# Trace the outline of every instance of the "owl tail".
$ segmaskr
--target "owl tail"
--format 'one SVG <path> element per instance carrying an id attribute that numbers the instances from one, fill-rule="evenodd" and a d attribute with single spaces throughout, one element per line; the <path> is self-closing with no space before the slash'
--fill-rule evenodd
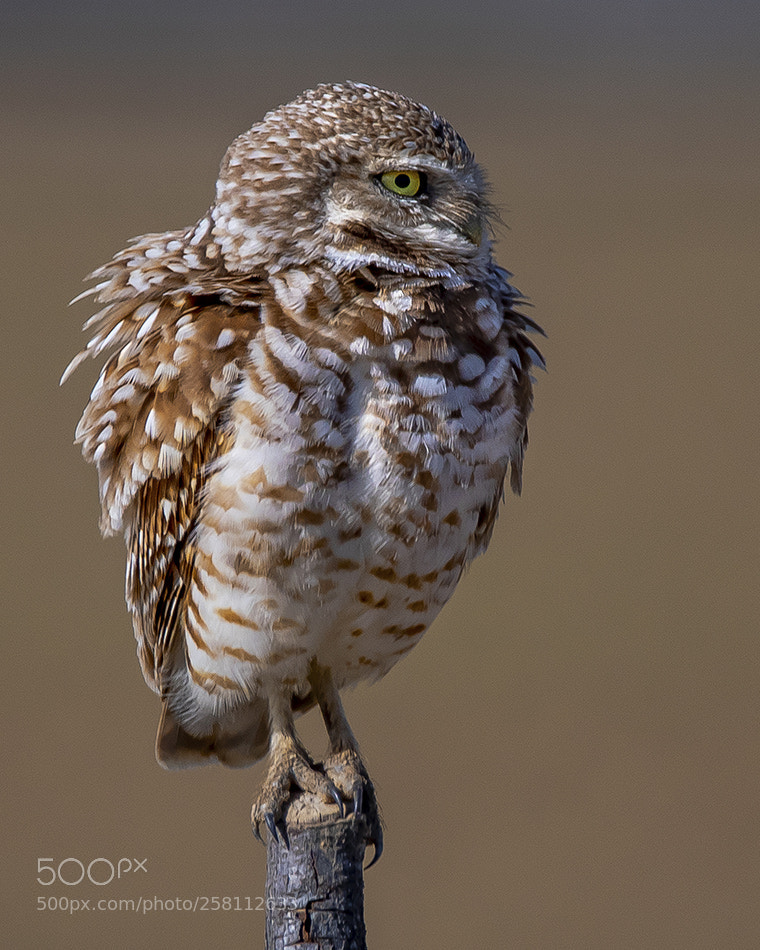
<path id="1" fill-rule="evenodd" d="M 229 767 L 239 768 L 252 765 L 267 753 L 270 738 L 268 705 L 265 699 L 255 700 L 238 713 L 232 723 L 216 726 L 210 735 L 197 737 L 191 734 L 178 722 L 168 706 L 164 703 L 156 739 L 156 757 L 160 765 L 169 770 L 192 768 L 219 762 Z"/>
<path id="2" fill-rule="evenodd" d="M 177 770 L 219 763 L 232 768 L 240 768 L 252 765 L 267 755 L 270 737 L 269 708 L 265 698 L 257 698 L 238 710 L 223 724 L 215 726 L 210 735 L 200 736 L 191 735 L 178 721 L 164 701 L 156 739 L 156 757 L 160 765 L 169 770 Z M 294 696 L 291 701 L 294 716 L 299 716 L 315 706 L 316 700 L 310 691 L 304 696 Z"/>

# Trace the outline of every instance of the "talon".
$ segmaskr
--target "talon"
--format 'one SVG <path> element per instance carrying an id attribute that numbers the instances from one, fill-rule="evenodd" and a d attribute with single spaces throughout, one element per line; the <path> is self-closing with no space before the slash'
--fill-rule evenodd
<path id="1" fill-rule="evenodd" d="M 274 815 L 269 811 L 265 816 L 264 820 L 274 841 L 277 842 L 278 840 L 278 832 L 276 823 Z"/>
<path id="2" fill-rule="evenodd" d="M 286 851 L 290 851 L 289 840 L 287 834 L 287 830 L 284 822 L 283 825 L 278 829 L 281 841 L 283 846 Z"/>
<path id="3" fill-rule="evenodd" d="M 315 767 L 308 755 L 292 736 L 283 736 L 272 751 L 272 761 L 265 781 L 252 807 L 252 822 L 255 827 L 254 833 L 259 840 L 264 841 L 262 825 L 266 825 L 274 842 L 281 841 L 285 849 L 289 847 L 284 818 L 294 789 L 335 801 L 342 817 L 344 813 L 339 791 L 329 779 Z"/>
<path id="4" fill-rule="evenodd" d="M 370 843 L 373 845 L 374 853 L 372 860 L 366 865 L 365 870 L 368 870 L 377 863 L 383 852 L 383 842 L 382 835 L 378 835 L 378 839 L 370 839 Z"/>
<path id="5" fill-rule="evenodd" d="M 345 817 L 345 811 L 343 801 L 337 788 L 331 784 L 328 790 L 328 793 L 338 807 L 340 819 L 341 818 Z"/>
<path id="6" fill-rule="evenodd" d="M 374 854 L 366 869 L 377 863 L 383 851 L 383 842 L 382 827 L 374 788 L 356 750 L 345 750 L 331 755 L 325 761 L 323 767 L 332 784 L 340 790 L 344 799 L 352 805 L 352 813 L 355 817 L 362 816 L 366 822 L 367 829 L 367 842 L 374 846 Z"/>

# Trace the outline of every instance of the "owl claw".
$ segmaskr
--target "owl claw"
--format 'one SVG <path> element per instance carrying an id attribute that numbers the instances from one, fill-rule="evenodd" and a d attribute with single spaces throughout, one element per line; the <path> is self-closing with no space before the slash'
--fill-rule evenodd
<path id="1" fill-rule="evenodd" d="M 383 852 L 383 842 L 382 833 L 380 830 L 377 840 L 370 838 L 369 843 L 373 844 L 374 853 L 371 861 L 365 866 L 365 870 L 368 870 L 378 862 Z"/>
<path id="2" fill-rule="evenodd" d="M 351 749 L 328 756 L 323 765 L 326 774 L 334 785 L 352 805 L 352 814 L 356 816 L 363 815 L 368 825 L 367 842 L 374 847 L 374 855 L 367 868 L 372 867 L 379 859 L 383 850 L 383 839 L 382 826 L 374 788 L 358 753 Z"/>
<path id="3" fill-rule="evenodd" d="M 329 783 L 329 794 L 332 798 L 338 807 L 340 819 L 345 817 L 345 810 L 342 798 L 337 788 L 331 783 Z"/>
<path id="4" fill-rule="evenodd" d="M 265 824 L 274 838 L 277 838 L 276 826 L 273 815 L 269 814 L 256 814 L 252 811 L 251 823 L 251 827 L 254 837 L 263 844 L 266 844 L 260 825 Z"/>
<path id="5" fill-rule="evenodd" d="M 288 847 L 287 836 L 281 819 L 291 796 L 291 791 L 294 787 L 336 804 L 341 818 L 345 816 L 345 808 L 339 788 L 320 770 L 314 766 L 303 749 L 293 742 L 273 754 L 272 764 L 263 786 L 252 807 L 251 818 L 253 832 L 257 839 L 263 842 L 261 825 L 265 825 L 274 841 L 281 840 L 284 846 Z"/>
<path id="6" fill-rule="evenodd" d="M 278 831 L 276 822 L 274 816 L 271 812 L 267 812 L 264 817 L 265 822 L 270 833 L 275 842 L 278 840 Z"/>
<path id="7" fill-rule="evenodd" d="M 374 788 L 357 751 L 348 749 L 330 755 L 320 767 L 313 764 L 304 749 L 294 740 L 288 738 L 273 750 L 271 765 L 265 782 L 252 807 L 251 819 L 254 836 L 263 842 L 263 826 L 267 828 L 271 839 L 275 842 L 281 841 L 285 849 L 289 846 L 284 822 L 280 820 L 285 813 L 294 787 L 336 804 L 340 819 L 344 818 L 349 806 L 354 817 L 361 816 L 367 823 L 366 841 L 374 846 L 374 855 L 367 868 L 372 867 L 380 858 L 383 848 L 382 827 Z"/>

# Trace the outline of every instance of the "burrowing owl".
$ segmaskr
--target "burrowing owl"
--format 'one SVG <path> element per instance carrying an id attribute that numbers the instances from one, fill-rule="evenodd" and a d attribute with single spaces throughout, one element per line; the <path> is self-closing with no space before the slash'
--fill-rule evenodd
<path id="1" fill-rule="evenodd" d="M 253 807 L 254 826 L 275 826 L 293 784 L 366 810 L 379 846 L 374 796 L 338 694 L 343 687 L 382 676 L 415 645 L 452 593 L 464 569 L 489 543 L 508 469 L 513 490 L 519 491 L 532 395 L 530 367 L 543 362 L 524 334 L 539 328 L 514 308 L 520 297 L 490 255 L 489 212 L 481 173 L 463 139 L 438 114 L 406 98 L 362 84 L 322 85 L 277 109 L 234 141 L 225 156 L 211 209 L 191 228 L 141 237 L 92 275 L 101 309 L 87 324 L 96 334 L 70 367 L 112 349 L 76 431 L 86 458 L 98 465 L 104 534 L 124 531 L 128 552 L 126 591 L 145 679 L 163 700 L 156 752 L 162 766 L 179 768 L 218 761 L 230 766 L 248 765 L 271 751 L 270 773 Z M 321 767 L 314 764 L 297 738 L 293 717 L 317 703 L 324 717 L 332 751 Z"/>

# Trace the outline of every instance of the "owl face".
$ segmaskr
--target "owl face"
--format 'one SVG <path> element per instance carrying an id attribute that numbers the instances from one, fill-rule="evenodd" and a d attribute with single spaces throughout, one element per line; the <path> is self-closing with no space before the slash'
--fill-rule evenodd
<path id="1" fill-rule="evenodd" d="M 369 267 L 379 272 L 451 277 L 468 268 L 479 269 L 491 254 L 486 233 L 488 209 L 482 175 L 465 143 L 447 122 L 425 107 L 398 95 L 357 83 L 318 87 L 274 111 L 233 143 L 224 159 L 213 210 L 214 234 L 228 268 L 236 273 L 275 272 L 299 264 L 323 261 L 340 273 Z"/>

